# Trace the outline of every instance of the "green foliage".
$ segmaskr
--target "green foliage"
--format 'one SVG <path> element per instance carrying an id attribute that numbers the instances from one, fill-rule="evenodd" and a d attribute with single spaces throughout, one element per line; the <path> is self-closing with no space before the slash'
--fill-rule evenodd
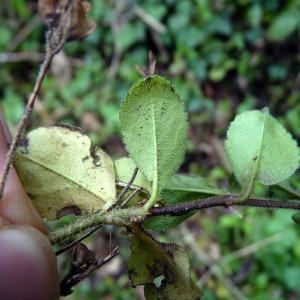
<path id="1" fill-rule="evenodd" d="M 71 43 L 65 46 L 68 67 L 73 74 L 72 81 L 61 85 L 62 79 L 53 74 L 49 84 L 44 84 L 40 96 L 47 113 L 57 121 L 67 122 L 71 125 L 78 125 L 93 136 L 93 142 L 103 145 L 115 134 L 119 134 L 118 119 L 119 104 L 132 84 L 137 82 L 139 75 L 133 68 L 134 64 L 145 65 L 148 50 L 153 50 L 160 66 L 159 71 L 174 83 L 182 98 L 187 104 L 187 110 L 207 121 L 207 126 L 223 129 L 227 127 L 216 123 L 214 116 L 216 106 L 226 98 L 232 99 L 225 121 L 229 122 L 236 112 L 269 106 L 273 114 L 283 116 L 283 123 L 288 125 L 294 136 L 299 137 L 297 122 L 299 118 L 285 118 L 294 113 L 300 95 L 295 84 L 298 68 L 296 29 L 291 32 L 286 30 L 286 24 L 281 24 L 279 32 L 288 32 L 287 37 L 279 42 L 268 39 L 267 33 L 281 14 L 291 14 L 290 20 L 299 11 L 297 1 L 291 0 L 282 3 L 278 0 L 258 1 L 230 1 L 223 5 L 212 5 L 209 1 L 184 3 L 173 1 L 162 3 L 157 0 L 148 0 L 138 5 L 146 11 L 146 16 L 152 16 L 167 28 L 159 34 L 148 24 L 144 20 L 143 16 L 136 14 L 130 1 L 116 3 L 91 0 L 93 8 L 89 15 L 100 24 L 95 32 L 82 43 Z M 29 16 L 36 17 L 36 1 L 12 1 L 0 9 L 1 21 L 0 49 L 7 51 L 14 51 L 16 55 L 25 51 L 44 53 L 44 28 L 40 21 L 33 21 L 28 37 L 15 42 L 14 38 L 28 21 Z M 0 91 L 1 97 L 6 86 L 10 86 L 18 95 L 23 97 L 29 93 L 37 70 L 36 56 L 34 52 L 31 57 L 19 64 L 5 60 L 0 69 L 2 84 Z M 97 132 L 88 127 L 80 116 L 81 111 L 93 111 L 99 120 L 102 130 Z M 35 115 L 34 125 L 45 124 L 45 117 L 44 111 L 38 111 Z M 130 39 L 130 43 L 126 42 L 126 48 L 119 48 L 120 39 Z M 280 73 L 272 71 L 277 66 L 286 71 Z M 244 107 L 246 99 L 252 99 L 248 107 Z M 13 40 L 14 47 L 10 50 L 8 44 Z M 87 63 L 83 68 L 82 59 Z M 14 126 L 17 120 L 10 121 Z M 76 98 L 77 105 L 73 104 Z"/>
<path id="2" fill-rule="evenodd" d="M 196 212 L 197 208 L 190 210 L 188 205 L 201 201 L 214 201 L 217 197 L 227 196 L 228 192 L 209 185 L 203 178 L 180 175 L 173 176 L 184 154 L 187 128 L 186 113 L 178 95 L 168 81 L 154 75 L 143 80 L 132 88 L 123 102 L 120 114 L 120 121 L 126 146 L 132 158 L 123 158 L 116 161 L 114 167 L 112 161 L 100 150 L 92 151 L 90 140 L 78 129 L 68 126 L 58 126 L 37 129 L 28 135 L 16 156 L 15 165 L 27 192 L 31 194 L 33 201 L 43 216 L 52 220 L 68 213 L 76 213 L 76 209 L 80 210 L 78 214 L 91 212 L 101 209 L 98 222 L 128 227 L 133 234 L 131 248 L 132 253 L 128 265 L 128 274 L 133 286 L 145 285 L 145 295 L 147 299 L 172 299 L 176 296 L 186 300 L 200 298 L 201 293 L 190 278 L 187 256 L 180 246 L 173 244 L 163 244 L 158 242 L 140 227 L 134 224 L 146 215 L 151 218 L 142 225 L 153 230 L 166 230 L 178 225 Z M 296 143 L 277 120 L 270 116 L 268 110 L 244 112 L 231 123 L 226 144 L 227 155 L 236 178 L 244 185 L 245 191 L 241 199 L 246 201 L 252 190 L 254 179 L 265 185 L 276 184 L 286 179 L 294 173 L 299 163 L 299 150 Z M 150 198 L 142 209 L 136 209 L 137 200 L 144 200 L 140 194 L 131 205 L 132 209 L 105 212 L 115 201 L 115 169 L 119 182 L 130 182 L 137 165 L 141 172 L 131 182 L 144 190 L 144 194 L 150 193 Z M 175 217 L 151 217 L 151 209 L 157 200 L 159 193 L 163 199 L 158 203 L 164 207 L 172 205 L 187 204 L 182 210 L 175 211 Z M 295 197 L 297 194 L 288 183 L 280 183 L 279 188 Z M 73 225 L 64 231 L 69 236 L 73 228 L 84 229 L 86 225 Z M 96 218 L 92 216 L 85 224 L 94 227 Z M 160 276 L 164 277 L 160 286 L 156 286 L 155 281 Z M 297 269 L 287 269 L 286 277 L 295 273 Z M 216 204 L 230 206 L 235 203 L 230 201 Z M 294 214 L 293 219 L 298 223 L 298 216 Z M 294 283 L 290 282 L 288 288 L 294 287 Z M 182 123 L 174 124 L 174 119 Z M 97 203 L 93 203 L 92 193 Z M 51 185 L 42 185 L 48 181 Z M 129 218 L 133 223 L 126 223 Z M 277 147 L 273 149 L 275 140 Z M 46 197 L 51 201 L 43 201 Z"/>
<path id="3" fill-rule="evenodd" d="M 240 115 L 232 122 L 228 131 L 226 143 L 226 150 L 233 172 L 238 180 L 247 188 L 252 187 L 253 181 L 256 180 L 266 185 L 273 185 L 285 180 L 295 172 L 299 165 L 300 154 L 296 143 L 288 132 L 269 114 L 267 109 L 262 111 L 256 111 L 246 112 Z"/>
<path id="4" fill-rule="evenodd" d="M 187 155 L 181 170 L 197 177 L 187 177 L 184 189 L 180 188 L 177 176 L 171 178 L 161 190 L 158 206 L 184 203 L 222 194 L 223 190 L 211 187 L 198 176 L 203 176 L 211 183 L 226 189 L 229 169 L 221 144 L 229 123 L 239 113 L 268 106 L 271 112 L 297 140 L 300 136 L 298 67 L 299 63 L 298 51 L 299 11 L 298 1 L 292 0 L 283 2 L 278 0 L 256 1 L 174 1 L 145 0 L 142 4 L 135 1 L 104 1 L 92 0 L 93 8 L 90 14 L 99 26 L 96 31 L 82 43 L 69 43 L 65 48 L 67 67 L 72 77 L 66 81 L 62 75 L 49 72 L 44 83 L 29 128 L 34 128 L 46 122 L 62 121 L 83 128 L 94 142 L 98 144 L 115 157 L 124 155 L 119 136 L 118 114 L 120 103 L 130 88 L 140 77 L 134 68 L 134 64 L 145 65 L 148 51 L 153 49 L 158 63 L 158 72 L 172 81 L 185 103 L 189 113 L 190 135 Z M 285 236 L 280 241 L 260 250 L 256 250 L 250 255 L 221 265 L 223 273 L 230 279 L 241 273 L 247 274 L 246 279 L 234 282 L 234 288 L 240 288 L 247 299 L 268 299 L 275 294 L 283 299 L 300 297 L 297 284 L 299 259 L 299 226 L 290 221 L 291 211 L 276 211 L 268 212 L 250 209 L 242 212 L 244 218 L 240 219 L 223 209 L 195 215 L 192 234 L 197 238 L 197 247 L 203 247 L 208 254 L 215 248 L 226 262 L 226 255 L 265 240 L 271 235 L 279 233 Z M 36 1 L 9 1 L 0 8 L 0 52 L 11 52 L 22 59 L 22 52 L 33 52 L 30 57 L 19 63 L 0 55 L 0 105 L 12 129 L 17 122 L 37 72 L 37 54 L 44 53 L 44 27 L 39 22 L 34 23 Z M 288 200 L 299 200 L 300 181 L 299 172 L 286 181 L 269 187 L 254 183 L 252 195 Z M 104 297 L 106 291 L 116 299 L 134 299 L 133 295 L 115 288 L 121 284 L 105 280 L 97 283 L 94 294 L 88 284 L 74 297 L 83 298 Z M 203 299 L 233 299 L 231 291 L 212 276 L 205 288 Z M 177 225 L 195 212 L 178 216 L 154 217 L 142 224 L 152 229 L 163 230 Z M 136 163 L 122 158 L 122 168 L 115 162 L 117 178 L 124 183 L 130 179 Z M 238 180 L 244 177 L 235 165 L 245 167 L 254 165 L 250 158 L 241 161 L 237 151 L 231 165 Z M 150 185 L 139 170 L 135 184 L 146 189 L 137 200 L 149 199 Z M 206 269 L 200 262 L 201 258 L 193 252 L 188 256 L 193 259 L 192 268 L 196 275 L 205 273 Z M 152 22 L 148 24 L 145 17 L 151 16 L 165 26 L 165 31 L 157 31 Z M 264 164 L 262 171 L 270 171 L 273 166 L 278 166 L 271 172 L 272 177 L 280 165 L 280 159 L 274 164 Z M 167 232 L 174 240 L 178 240 L 178 230 Z M 85 113 L 92 114 L 93 126 L 84 118 Z M 146 15 L 136 14 L 135 7 L 144 9 Z M 22 30 L 27 24 L 31 30 L 25 37 Z M 244 265 L 251 260 L 251 269 L 249 273 Z M 247 138 L 242 146 L 250 147 Z M 294 214 L 293 219 L 299 221 L 299 214 Z M 272 124 L 272 118 L 269 114 L 266 120 Z M 282 175 L 284 168 L 274 175 Z M 287 144 L 291 143 L 290 137 L 286 137 Z M 189 185 L 198 184 L 193 190 Z M 20 31 L 22 39 L 16 38 Z M 278 144 L 274 137 L 273 146 Z M 134 200 L 129 205 L 137 205 Z"/>
<path id="5" fill-rule="evenodd" d="M 277 16 L 269 28 L 268 33 L 269 40 L 270 39 L 276 41 L 280 41 L 285 39 L 291 35 L 297 28 L 299 28 L 300 22 L 299 24 L 300 13 L 298 8 L 298 4 L 294 0 L 294 5 L 290 5 L 292 6 L 286 10 L 285 10 Z"/>
<path id="6" fill-rule="evenodd" d="M 140 170 L 145 176 L 152 186 L 152 192 L 153 200 L 149 200 L 149 204 L 152 206 L 162 188 L 170 179 L 175 173 L 183 159 L 186 146 L 187 128 L 187 117 L 183 103 L 171 84 L 165 80 L 157 76 L 152 76 L 141 81 L 131 89 L 126 98 L 122 103 L 120 113 L 120 123 L 126 147 L 131 157 Z"/>
<path id="7" fill-rule="evenodd" d="M 14 124 L 16 124 L 21 117 L 24 109 L 24 107 L 22 99 L 20 95 L 12 90 L 11 88 L 7 87 L 4 91 L 4 95 L 2 99 L 1 100 L 1 108 L 3 112 L 3 113 L 7 118 L 9 127 L 12 128 Z"/>
<path id="8" fill-rule="evenodd" d="M 207 183 L 204 178 L 198 177 L 194 177 L 183 175 L 175 175 L 164 188 L 162 191 L 161 196 L 165 205 L 171 205 L 193 201 L 206 198 L 210 196 L 223 195 L 227 193 L 227 192 L 212 186 Z M 152 230 L 161 231 L 167 230 L 174 227 L 178 225 L 182 222 L 197 212 L 190 212 L 180 216 L 161 216 L 153 217 L 143 223 L 144 227 Z"/>
<path id="9" fill-rule="evenodd" d="M 243 219 L 227 214 L 220 215 L 217 222 L 205 218 L 202 223 L 203 227 L 202 242 L 202 248 L 208 247 L 214 241 L 219 241 L 220 248 L 217 249 L 222 253 L 220 258 L 216 263 L 221 269 L 223 274 L 229 278 L 236 278 L 239 276 L 241 292 L 249 299 L 259 299 L 263 297 L 268 299 L 273 292 L 277 291 L 277 298 L 285 299 L 292 295 L 299 295 L 299 284 L 294 285 L 295 280 L 288 277 L 289 269 L 293 269 L 298 266 L 300 262 L 299 248 L 299 226 L 289 221 L 290 215 L 290 211 L 277 210 L 269 212 L 257 209 L 248 209 L 238 211 L 243 215 Z M 215 285 L 214 294 L 211 299 L 231 299 L 233 297 L 228 286 L 223 286 L 212 277 L 211 280 Z M 227 288 L 227 292 L 220 297 L 219 292 Z M 204 290 L 204 296 L 209 293 Z M 191 264 L 196 263 L 195 259 Z"/>

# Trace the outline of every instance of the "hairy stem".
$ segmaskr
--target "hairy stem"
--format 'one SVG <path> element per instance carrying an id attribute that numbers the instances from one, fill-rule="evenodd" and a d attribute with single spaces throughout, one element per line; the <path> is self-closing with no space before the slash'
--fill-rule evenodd
<path id="1" fill-rule="evenodd" d="M 279 200 L 259 199 L 248 199 L 240 203 L 238 202 L 239 196 L 233 195 L 221 195 L 223 196 L 218 196 L 180 204 L 169 206 L 165 206 L 153 208 L 148 216 L 169 215 L 175 216 L 180 215 L 196 210 L 219 206 L 224 206 L 226 207 L 234 205 L 253 207 L 259 207 L 273 209 L 279 208 L 284 209 L 289 209 L 300 210 L 300 202 L 292 201 Z"/>
<path id="2" fill-rule="evenodd" d="M 89 228 L 102 224 L 120 226 L 124 226 L 130 228 L 137 222 L 141 222 L 146 217 L 150 218 L 154 216 L 165 215 L 178 216 L 192 211 L 219 206 L 229 207 L 235 205 L 253 207 L 259 207 L 273 209 L 277 208 L 286 209 L 300 210 L 300 202 L 280 200 L 258 199 L 248 199 L 241 203 L 234 202 L 240 197 L 236 195 L 221 195 L 223 196 L 218 196 L 186 203 L 168 206 L 156 207 L 152 208 L 145 217 L 144 207 L 127 209 L 121 209 L 98 213 L 78 220 L 74 223 L 56 231 L 49 236 L 52 244 L 63 242 L 67 239 Z"/>
<path id="3" fill-rule="evenodd" d="M 62 242 L 71 237 L 88 229 L 102 224 L 120 226 L 124 226 L 126 227 L 131 225 L 129 221 L 131 216 L 138 215 L 137 210 L 129 209 L 117 209 L 119 210 L 114 210 L 107 212 L 103 212 L 94 214 L 90 216 L 79 219 L 76 222 L 58 230 L 50 234 L 50 240 L 53 245 Z"/>

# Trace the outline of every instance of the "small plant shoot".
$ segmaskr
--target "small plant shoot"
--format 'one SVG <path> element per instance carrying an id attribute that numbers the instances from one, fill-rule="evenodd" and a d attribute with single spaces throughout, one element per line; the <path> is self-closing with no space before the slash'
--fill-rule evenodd
<path id="1" fill-rule="evenodd" d="M 96 212 L 53 234 L 52 242 L 62 241 L 72 235 L 101 224 L 112 224 L 118 226 L 125 226 L 132 236 L 131 247 L 132 252 L 128 264 L 128 273 L 133 287 L 145 284 L 145 295 L 147 299 L 174 299 L 175 295 L 180 295 L 181 299 L 200 299 L 202 293 L 190 279 L 188 260 L 183 248 L 175 244 L 163 244 L 158 241 L 145 230 L 165 231 L 176 226 L 205 207 L 240 205 L 275 207 L 280 207 L 280 200 L 249 199 L 254 181 L 258 181 L 265 185 L 279 185 L 281 189 L 289 190 L 282 182 L 294 173 L 299 165 L 299 149 L 290 134 L 269 113 L 267 109 L 246 112 L 236 117 L 229 127 L 226 143 L 226 152 L 235 177 L 243 186 L 243 193 L 239 195 L 230 194 L 230 192 L 208 184 L 204 178 L 175 173 L 184 157 L 187 134 L 187 116 L 183 104 L 171 83 L 158 76 L 153 76 L 142 80 L 131 89 L 121 106 L 120 115 L 120 123 L 126 147 L 130 157 L 124 157 L 113 161 L 100 149 L 92 148 L 89 138 L 78 128 L 62 125 L 39 128 L 29 133 L 22 141 L 15 155 L 14 164 L 25 188 L 42 217 L 53 220 L 70 213 L 81 215 Z M 155 286 L 155 279 L 160 276 L 164 277 L 160 287 Z M 292 200 L 300 200 L 289 187 Z M 290 202 L 289 208 L 300 207 L 297 202 Z M 292 216 L 295 222 L 299 222 L 298 212 Z M 282 208 L 288 208 L 287 202 L 282 201 Z M 129 200 L 119 199 L 121 195 Z"/>
<path id="2" fill-rule="evenodd" d="M 221 140 L 222 158 L 228 166 L 220 184 L 215 185 L 203 174 L 186 174 L 190 168 L 180 168 L 186 157 L 189 127 L 186 107 L 175 87 L 171 82 L 155 73 L 156 62 L 153 55 L 149 55 L 149 71 L 136 66 L 143 78 L 131 87 L 121 103 L 119 113 L 119 130 L 127 155 L 111 156 L 98 147 L 93 146 L 89 137 L 82 129 L 60 123 L 50 126 L 37 128 L 22 135 L 45 75 L 53 58 L 68 41 L 80 40 L 91 34 L 96 28 L 96 23 L 86 16 L 92 7 L 88 2 L 79 0 L 51 1 L 39 0 L 39 6 L 41 17 L 47 26 L 46 43 L 46 55 L 32 93 L 7 154 L 0 181 L 0 193 L 2 197 L 12 162 L 25 190 L 42 218 L 52 222 L 72 213 L 72 223 L 67 217 L 55 223 L 67 220 L 68 224 L 52 230 L 48 237 L 52 245 L 63 244 L 57 255 L 72 247 L 73 252 L 69 270 L 61 280 L 61 296 L 70 295 L 73 287 L 119 254 L 118 247 L 112 249 L 111 241 L 107 241 L 110 249 L 108 256 L 103 258 L 99 253 L 95 253 L 83 244 L 82 240 L 106 224 L 122 230 L 122 238 L 130 240 L 130 253 L 127 258 L 128 277 L 133 287 L 142 286 L 147 300 L 161 299 L 170 300 L 190 300 L 201 299 L 205 292 L 197 281 L 196 275 L 191 272 L 189 258 L 183 246 L 172 242 L 164 243 L 153 232 L 182 228 L 185 221 L 206 208 L 223 207 L 222 211 L 231 212 L 240 206 L 290 210 L 289 220 L 295 227 L 300 225 L 300 193 L 291 182 L 295 173 L 299 170 L 300 152 L 295 139 L 271 113 L 268 108 L 247 111 L 237 115 L 228 128 L 225 141 Z M 221 257 L 216 263 L 207 262 L 208 272 L 212 272 L 224 262 Z M 269 31 L 269 37 L 276 40 L 277 25 L 283 20 L 278 20 Z M 262 197 L 256 191 L 257 184 L 267 197 Z"/>
<path id="3" fill-rule="evenodd" d="M 120 124 L 124 138 L 125 145 L 132 158 L 139 169 L 146 177 L 152 187 L 152 195 L 146 206 L 146 211 L 154 205 L 162 188 L 170 179 L 174 175 L 183 159 L 186 146 L 187 130 L 187 116 L 183 103 L 171 83 L 158 76 L 153 76 L 142 80 L 130 90 L 125 99 L 122 103 L 120 111 Z"/>

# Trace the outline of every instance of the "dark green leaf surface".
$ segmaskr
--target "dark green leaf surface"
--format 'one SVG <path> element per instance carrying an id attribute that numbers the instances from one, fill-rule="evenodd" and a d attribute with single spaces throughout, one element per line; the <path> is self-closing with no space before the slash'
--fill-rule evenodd
<path id="1" fill-rule="evenodd" d="M 166 80 L 157 76 L 153 76 L 142 80 L 130 90 L 121 106 L 120 117 L 120 122 L 125 144 L 130 155 L 139 169 L 146 177 L 149 182 L 156 185 L 155 189 L 160 190 L 170 179 L 176 171 L 183 158 L 186 146 L 187 130 L 187 115 L 185 111 L 184 104 L 180 99 L 179 94 L 175 91 L 173 86 Z"/>

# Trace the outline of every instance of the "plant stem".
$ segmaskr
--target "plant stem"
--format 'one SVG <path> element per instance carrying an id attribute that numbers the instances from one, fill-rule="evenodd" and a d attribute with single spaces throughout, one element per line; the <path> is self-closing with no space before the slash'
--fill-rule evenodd
<path id="1" fill-rule="evenodd" d="M 47 31 L 46 36 L 46 55 L 41 67 L 35 83 L 34 88 L 27 103 L 23 114 L 21 119 L 16 128 L 16 133 L 14 137 L 11 145 L 7 153 L 5 163 L 0 176 L 0 203 L 2 198 L 6 180 L 12 163 L 15 152 L 18 146 L 18 143 L 28 120 L 33 109 L 34 103 L 44 78 L 49 67 L 55 54 L 57 54 L 62 48 L 66 42 L 67 31 L 70 26 L 71 22 L 70 14 L 71 12 L 71 7 L 69 7 L 66 13 L 62 18 L 60 26 L 57 28 L 52 28 Z"/>
<path id="2" fill-rule="evenodd" d="M 274 209 L 276 208 L 300 210 L 300 202 L 280 200 L 258 199 L 248 199 L 241 203 L 234 203 L 240 197 L 236 195 L 221 195 L 223 196 L 218 196 L 186 203 L 169 206 L 156 207 L 147 212 L 146 218 L 150 218 L 153 216 L 165 215 L 178 216 L 192 211 L 219 206 L 223 206 L 226 207 L 236 205 L 254 207 L 258 207 Z M 132 227 L 133 223 L 140 222 L 145 218 L 145 211 L 144 206 L 140 208 L 120 209 L 95 214 L 78 220 L 74 223 L 56 231 L 50 235 L 51 244 L 56 244 L 62 242 L 71 237 L 87 229 L 103 224 L 119 226 L 124 226 L 128 228 Z"/>
<path id="3" fill-rule="evenodd" d="M 229 206 L 236 205 L 254 207 L 259 207 L 273 209 L 279 209 L 277 208 L 285 209 L 289 209 L 300 210 L 300 202 L 292 201 L 280 200 L 258 199 L 248 199 L 240 203 L 235 201 L 239 199 L 239 196 L 233 195 L 221 195 L 223 196 L 218 196 L 180 204 L 169 206 L 165 206 L 153 208 L 148 216 L 169 215 L 175 216 L 180 215 L 196 210 L 219 206 L 223 206 L 227 207 Z"/>
<path id="4" fill-rule="evenodd" d="M 5 163 L 1 173 L 0 182 L 0 201 L 1 201 L 6 180 L 11 166 L 15 151 L 17 150 L 19 140 L 25 127 L 33 108 L 34 102 L 37 95 L 39 91 L 47 70 L 53 58 L 54 54 L 47 52 L 45 59 L 41 66 L 40 71 L 38 76 L 32 93 L 28 101 L 21 119 L 17 126 L 15 135 L 11 145 L 7 153 Z"/>
<path id="5" fill-rule="evenodd" d="M 83 231 L 88 229 L 102 224 L 129 227 L 131 223 L 129 221 L 132 216 L 140 215 L 140 208 L 138 209 L 120 209 L 114 210 L 107 212 L 102 212 L 87 216 L 77 220 L 76 222 L 58 230 L 50 234 L 50 240 L 52 244 L 60 243 L 73 236 Z"/>

